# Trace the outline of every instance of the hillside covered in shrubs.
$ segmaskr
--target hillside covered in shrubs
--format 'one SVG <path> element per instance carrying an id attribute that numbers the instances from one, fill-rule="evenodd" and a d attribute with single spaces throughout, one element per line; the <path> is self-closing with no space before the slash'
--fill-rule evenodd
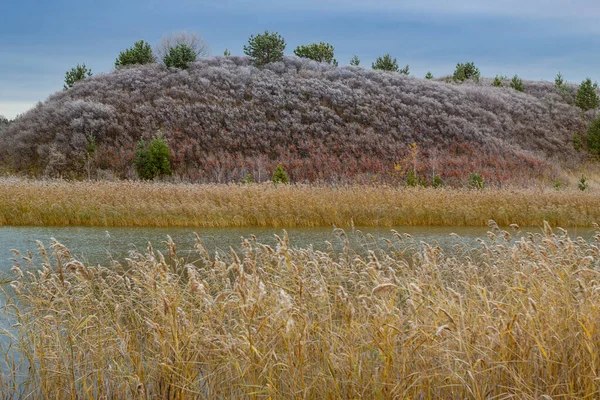
<path id="1" fill-rule="evenodd" d="M 414 174 L 425 184 L 438 175 L 447 184 L 463 182 L 474 172 L 481 174 L 487 182 L 498 183 L 544 177 L 553 179 L 562 167 L 578 165 L 585 153 L 576 151 L 573 140 L 587 131 L 592 115 L 583 112 L 572 102 L 576 87 L 559 90 L 550 82 L 524 82 L 524 92 L 492 85 L 491 79 L 459 84 L 438 79 L 421 79 L 397 73 L 372 70 L 354 66 L 339 67 L 295 57 L 257 68 L 245 57 L 212 57 L 190 63 L 189 69 L 179 70 L 155 64 L 118 69 L 112 73 L 90 77 L 50 97 L 0 131 L 0 168 L 6 172 L 38 176 L 87 177 L 136 177 L 135 156 L 140 139 L 149 140 L 159 135 L 166 140 L 171 152 L 171 169 L 176 176 L 196 182 L 239 182 L 244 179 L 259 181 L 269 180 L 277 165 L 282 164 L 292 182 L 388 182 L 405 181 L 408 174 Z"/>

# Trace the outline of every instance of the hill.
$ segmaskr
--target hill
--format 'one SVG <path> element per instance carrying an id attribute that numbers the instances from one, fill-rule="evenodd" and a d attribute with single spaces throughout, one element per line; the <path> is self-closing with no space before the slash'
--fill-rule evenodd
<path id="1" fill-rule="evenodd" d="M 585 131 L 590 120 L 570 100 L 571 94 L 560 93 L 550 82 L 525 82 L 525 92 L 493 87 L 488 79 L 476 84 L 455 84 L 348 66 L 337 68 L 293 57 L 257 70 L 246 57 L 217 57 L 203 59 L 190 65 L 189 70 L 170 70 L 158 64 L 118 70 L 79 82 L 71 89 L 56 93 L 16 120 L 0 134 L 0 165 L 7 171 L 43 176 L 83 177 L 86 173 L 130 177 L 135 175 L 133 164 L 135 149 L 140 138 L 149 139 L 160 131 L 168 141 L 173 154 L 173 169 L 178 176 L 195 181 L 227 182 L 240 180 L 249 173 L 256 181 L 268 180 L 277 163 L 282 163 L 293 181 L 390 181 L 402 179 L 410 168 L 426 179 L 435 172 L 449 183 L 462 181 L 473 172 L 478 172 L 493 183 L 556 176 L 560 165 L 576 165 L 584 157 L 575 150 L 572 141 L 575 134 Z"/>

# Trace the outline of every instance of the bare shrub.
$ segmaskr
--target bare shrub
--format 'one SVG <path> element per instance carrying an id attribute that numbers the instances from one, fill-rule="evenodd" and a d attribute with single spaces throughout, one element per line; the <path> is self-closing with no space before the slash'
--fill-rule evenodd
<path id="1" fill-rule="evenodd" d="M 171 49 L 181 45 L 185 45 L 194 51 L 197 57 L 206 57 L 210 55 L 210 49 L 208 45 L 197 33 L 193 32 L 181 31 L 182 32 L 177 32 L 164 36 L 156 47 L 155 52 L 160 62 L 162 62 L 169 53 Z"/>

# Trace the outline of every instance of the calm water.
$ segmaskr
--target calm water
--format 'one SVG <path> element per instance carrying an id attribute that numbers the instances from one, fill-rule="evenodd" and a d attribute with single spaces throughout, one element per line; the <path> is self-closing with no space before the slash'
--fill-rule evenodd
<path id="1" fill-rule="evenodd" d="M 38 254 L 36 241 L 41 241 L 48 249 L 52 237 L 67 246 L 76 258 L 94 264 L 105 264 L 109 257 L 120 261 L 132 250 L 145 251 L 148 241 L 157 250 L 166 251 L 165 241 L 169 234 L 177 246 L 179 254 L 184 257 L 193 249 L 194 241 L 193 232 L 197 232 L 201 238 L 204 245 L 211 254 L 217 251 L 228 254 L 230 248 L 239 249 L 242 238 L 248 238 L 254 234 L 261 243 L 275 246 L 277 242 L 274 235 L 283 235 L 283 229 L 267 228 L 235 228 L 213 229 L 169 228 L 110 228 L 84 227 L 0 227 L 0 274 L 10 273 L 13 263 L 10 259 L 14 256 L 10 250 L 15 249 L 24 254 L 29 249 L 34 255 Z M 402 246 L 417 246 L 421 240 L 447 249 L 461 242 L 466 249 L 480 247 L 476 238 L 485 238 L 488 228 L 411 227 L 395 227 L 396 232 L 409 234 L 414 238 Z M 342 242 L 331 228 L 295 228 L 287 230 L 292 247 L 306 247 L 311 245 L 318 250 L 326 250 L 329 241 L 335 249 L 342 249 Z M 392 228 L 360 228 L 355 231 L 345 230 L 353 247 L 357 249 L 372 249 L 378 246 L 386 248 L 385 239 L 393 240 Z M 593 234 L 593 229 L 573 229 L 568 232 L 574 237 L 579 236 L 590 238 Z M 539 229 L 527 229 L 526 231 L 539 232 Z"/>

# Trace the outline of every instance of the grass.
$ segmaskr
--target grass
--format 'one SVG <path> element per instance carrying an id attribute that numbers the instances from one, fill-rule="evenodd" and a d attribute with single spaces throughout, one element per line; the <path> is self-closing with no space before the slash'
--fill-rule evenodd
<path id="1" fill-rule="evenodd" d="M 201 185 L 133 182 L 126 181 L 112 182 L 79 182 L 2 179 L 0 183 L 0 225 L 25 226 L 131 226 L 158 227 L 296 227 L 335 226 L 339 227 L 362 226 L 486 226 L 489 219 L 494 219 L 501 227 L 516 223 L 522 226 L 536 226 L 544 219 L 553 226 L 574 227 L 589 227 L 600 220 L 600 198 L 596 189 L 584 192 L 574 189 L 557 191 L 553 189 L 487 189 L 482 191 L 462 189 L 412 189 L 387 186 L 348 186 L 282 185 L 262 184 L 240 185 Z"/>
<path id="2" fill-rule="evenodd" d="M 17 395 L 33 398 L 151 398 L 174 399 L 203 398 L 401 398 L 506 399 L 573 398 L 592 399 L 600 397 L 600 322 L 599 235 L 589 242 L 570 239 L 563 230 L 552 231 L 546 223 L 543 234 L 508 233 L 491 224 L 490 240 L 475 252 L 457 247 L 449 254 L 429 245 L 412 243 L 409 236 L 400 234 L 384 248 L 374 248 L 366 255 L 347 246 L 340 253 L 291 248 L 285 234 L 275 249 L 250 239 L 242 241 L 242 250 L 224 259 L 209 255 L 198 239 L 195 259 L 183 260 L 170 239 L 164 255 L 150 246 L 145 253 L 133 253 L 125 264 L 114 262 L 106 267 L 82 265 L 61 243 L 53 242 L 50 251 L 40 247 L 39 256 L 18 257 L 12 289 L 17 294 L 4 309 L 2 317 L 11 322 L 11 349 L 4 349 L 10 372 L 0 378 L 0 396 L 7 399 Z M 21 351 L 30 368 L 10 359 L 15 349 Z M 419 250 L 406 252 L 406 242 Z M 343 241 L 346 235 L 338 228 L 337 233 Z"/>

